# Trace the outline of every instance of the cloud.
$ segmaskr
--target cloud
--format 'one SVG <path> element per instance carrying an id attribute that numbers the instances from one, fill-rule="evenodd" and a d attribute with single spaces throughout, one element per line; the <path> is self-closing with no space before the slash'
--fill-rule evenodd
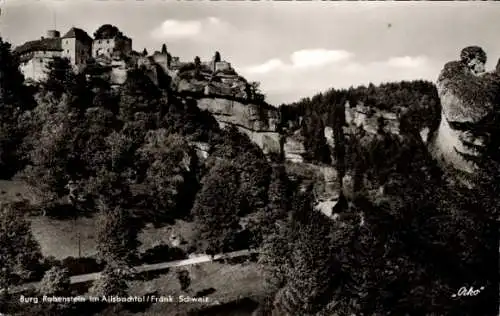
<path id="1" fill-rule="evenodd" d="M 202 30 L 202 21 L 189 21 L 169 20 L 165 20 L 159 27 L 153 30 L 152 36 L 156 38 L 169 39 L 192 37 L 199 34 Z"/>
<path id="2" fill-rule="evenodd" d="M 163 21 L 163 23 L 152 31 L 151 34 L 154 39 L 168 40 L 183 39 L 197 39 L 203 36 L 204 37 L 210 36 L 221 32 L 228 25 L 220 19 L 216 17 L 210 17 L 200 20 L 180 20 L 170 19 Z"/>
<path id="3" fill-rule="evenodd" d="M 331 88 L 347 88 L 351 86 L 368 85 L 369 83 L 378 84 L 385 82 L 422 79 L 427 80 L 434 80 L 440 68 L 439 62 L 434 62 L 425 56 L 393 56 L 386 59 L 368 62 L 357 60 L 353 54 L 347 51 L 339 50 L 314 49 L 297 51 L 291 54 L 288 63 L 281 59 L 272 59 L 260 64 L 242 68 L 240 71 L 248 80 L 261 82 L 261 88 L 265 92 L 270 103 L 277 104 L 296 101 L 304 97 L 308 97 Z"/>
<path id="4" fill-rule="evenodd" d="M 293 66 L 298 67 L 307 67 L 322 66 L 327 64 L 334 63 L 346 60 L 352 57 L 354 55 L 346 51 L 338 50 L 314 49 L 310 50 L 302 50 L 294 52 L 290 57 L 292 62 Z"/>
<path id="5" fill-rule="evenodd" d="M 340 50 L 312 49 L 306 49 L 293 52 L 290 56 L 290 62 L 286 63 L 279 59 L 271 59 L 259 65 L 250 66 L 245 68 L 243 72 L 262 74 L 269 73 L 275 71 L 291 71 L 303 69 L 307 69 L 329 65 L 348 60 L 354 56 L 352 53 L 346 51 Z"/>
<path id="6" fill-rule="evenodd" d="M 260 65 L 248 67 L 245 72 L 260 74 L 268 73 L 281 68 L 281 69 L 286 65 L 279 59 L 272 59 Z"/>
<path id="7" fill-rule="evenodd" d="M 405 56 L 403 57 L 394 57 L 390 58 L 387 62 L 388 65 L 393 67 L 408 68 L 416 68 L 425 65 L 427 59 L 423 56 L 411 57 L 413 56 Z"/>

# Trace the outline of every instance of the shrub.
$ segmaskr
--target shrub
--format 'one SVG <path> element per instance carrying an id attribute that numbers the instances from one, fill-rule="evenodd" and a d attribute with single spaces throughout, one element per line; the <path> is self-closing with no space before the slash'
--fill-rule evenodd
<path id="1" fill-rule="evenodd" d="M 76 258 L 72 257 L 68 257 L 63 259 L 61 263 L 63 267 L 67 269 L 70 276 L 84 274 L 92 273 L 102 271 L 104 268 L 104 263 L 100 262 L 93 258 L 87 257 Z"/>
<path id="2" fill-rule="evenodd" d="M 185 252 L 181 249 L 176 247 L 170 247 L 167 245 L 159 245 L 144 252 L 141 257 L 141 261 L 148 264 L 152 264 L 157 263 L 169 261 L 187 259 Z"/>
<path id="3" fill-rule="evenodd" d="M 68 269 L 55 266 L 46 272 L 41 282 L 40 286 L 40 290 L 39 290 L 42 295 L 62 295 L 66 293 L 69 289 L 70 282 L 70 278 Z"/>

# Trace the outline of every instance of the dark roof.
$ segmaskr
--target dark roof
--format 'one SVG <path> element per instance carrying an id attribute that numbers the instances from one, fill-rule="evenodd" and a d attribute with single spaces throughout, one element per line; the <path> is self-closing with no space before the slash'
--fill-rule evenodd
<path id="1" fill-rule="evenodd" d="M 77 28 L 73 27 L 61 38 L 76 38 L 77 40 L 86 41 L 92 41 L 92 39 L 84 30 Z"/>
<path id="2" fill-rule="evenodd" d="M 15 48 L 13 52 L 16 54 L 21 54 L 38 51 L 62 51 L 61 44 L 61 40 L 58 38 L 53 38 L 49 39 L 43 39 L 31 41 L 25 43 Z"/>

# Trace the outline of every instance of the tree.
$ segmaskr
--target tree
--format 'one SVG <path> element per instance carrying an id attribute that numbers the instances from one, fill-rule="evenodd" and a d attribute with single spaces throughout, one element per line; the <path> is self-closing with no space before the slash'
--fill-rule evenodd
<path id="1" fill-rule="evenodd" d="M 324 133 L 324 125 L 320 117 L 315 113 L 314 113 L 304 121 L 302 133 L 305 139 L 304 145 L 306 152 L 305 156 L 308 161 L 316 161 L 322 163 L 331 163 L 331 157 L 330 152 Z"/>
<path id="2" fill-rule="evenodd" d="M 168 53 L 166 44 L 163 44 L 162 46 L 161 53 L 163 54 L 167 54 Z"/>
<path id="3" fill-rule="evenodd" d="M 239 214 L 243 215 L 255 212 L 264 207 L 267 201 L 267 191 L 269 184 L 269 176 L 271 172 L 271 168 L 261 149 L 245 135 L 241 134 L 235 126 L 231 126 L 224 131 L 221 138 L 213 142 L 213 152 L 211 156 L 215 159 L 219 158 L 232 160 L 235 167 L 238 168 L 240 180 L 239 194 L 240 198 L 240 209 Z M 210 160 L 207 164 L 211 164 Z"/>
<path id="4" fill-rule="evenodd" d="M 117 37 L 123 37 L 123 35 L 116 26 L 114 26 L 110 24 L 104 24 L 97 29 L 94 34 L 94 38 L 97 39 L 109 39 Z"/>
<path id="5" fill-rule="evenodd" d="M 280 220 L 284 220 L 289 210 L 289 198 L 288 189 L 289 185 L 286 172 L 284 166 L 280 165 L 273 165 L 267 194 L 268 198 L 267 207 L 257 210 L 255 215 L 247 226 L 251 232 L 253 237 L 253 243 L 257 246 L 261 246 L 264 241 L 271 236 L 276 229 L 276 223 Z"/>
<path id="6" fill-rule="evenodd" d="M 63 197 L 66 193 L 66 186 L 69 180 L 78 177 L 78 172 L 82 170 L 77 149 L 72 148 L 72 139 L 74 135 L 75 128 L 79 125 L 77 121 L 77 114 L 63 101 L 58 104 L 49 104 L 47 108 L 43 105 L 39 106 L 36 110 L 41 110 L 39 118 L 35 115 L 32 122 L 33 126 L 32 135 L 25 139 L 25 146 L 28 148 L 30 165 L 27 166 L 23 172 L 23 177 L 27 183 L 40 193 L 40 205 L 44 213 L 54 205 L 59 198 Z"/>
<path id="7" fill-rule="evenodd" d="M 128 265 L 135 259 L 138 245 L 138 227 L 128 211 L 117 207 L 113 209 L 109 209 L 106 205 L 100 205 L 101 210 L 98 217 L 96 237 L 97 241 L 97 253 L 98 257 L 114 267 Z"/>
<path id="8" fill-rule="evenodd" d="M 148 56 L 148 52 L 146 48 L 145 47 L 142 53 L 143 56 Z"/>
<path id="9" fill-rule="evenodd" d="M 332 113 L 332 121 L 334 141 L 334 159 L 336 164 L 340 182 L 345 174 L 345 154 L 346 150 L 345 146 L 346 142 L 345 135 L 343 129 L 346 123 L 345 114 L 345 100 L 343 100 L 339 103 L 334 105 L 334 110 Z"/>
<path id="10" fill-rule="evenodd" d="M 146 74 L 139 70 L 134 70 L 128 73 L 127 79 L 120 92 L 120 119 L 124 122 L 132 121 L 137 113 L 144 113 L 150 115 L 159 111 L 161 93 L 159 90 Z"/>
<path id="11" fill-rule="evenodd" d="M 156 222 L 160 222 L 164 220 L 170 220 L 188 215 L 188 211 L 192 205 L 185 203 L 194 199 L 194 189 L 199 186 L 195 178 L 196 170 L 195 160 L 196 154 L 191 148 L 184 138 L 178 135 L 169 135 L 165 129 L 160 129 L 148 132 L 143 145 L 138 151 L 138 169 L 145 171 L 143 180 L 141 184 L 144 191 L 144 208 L 151 211 L 150 217 Z"/>
<path id="12" fill-rule="evenodd" d="M 26 278 L 30 271 L 34 271 L 42 257 L 40 247 L 31 232 L 30 225 L 24 218 L 24 210 L 20 205 L 4 204 L 0 206 L 0 288 L 5 289 L 14 284 L 20 279 Z"/>
<path id="13" fill-rule="evenodd" d="M 200 239 L 206 243 L 204 246 L 206 252 L 212 254 L 228 251 L 234 249 L 236 245 L 234 243 L 236 234 L 240 228 L 238 214 L 239 209 L 238 192 L 239 183 L 238 174 L 238 169 L 229 162 L 219 161 L 212 168 L 202 181 L 202 188 L 197 196 L 192 210 Z"/>
<path id="14" fill-rule="evenodd" d="M 46 92 L 52 92 L 58 99 L 65 95 L 64 101 L 70 106 L 68 107 L 82 110 L 92 105 L 93 95 L 89 87 L 84 73 L 75 73 L 69 60 L 66 58 L 54 57 L 49 63 L 47 73 L 47 78 L 45 82 L 42 86 Z"/>
<path id="15" fill-rule="evenodd" d="M 194 58 L 194 62 L 196 69 L 200 69 L 199 68 L 201 65 L 201 60 L 199 56 L 197 56 Z"/>
<path id="16" fill-rule="evenodd" d="M 35 103 L 32 97 L 32 93 L 23 84 L 24 78 L 19 69 L 19 60 L 11 52 L 11 44 L 4 42 L 0 37 L 0 138 L 0 166 L 2 170 L 0 177 L 7 178 L 20 169 L 23 161 L 20 151 L 20 146 L 24 132 L 18 125 L 18 121 L 24 111 L 32 109 Z"/>
<path id="17" fill-rule="evenodd" d="M 70 284 L 70 280 L 69 271 L 65 268 L 55 266 L 45 272 L 45 274 L 40 284 L 39 292 L 44 295 L 50 296 L 53 295 L 58 296 L 62 296 L 68 294 Z"/>
<path id="18" fill-rule="evenodd" d="M 216 51 L 213 58 L 214 63 L 220 62 L 221 60 L 221 56 L 219 52 L 217 51 Z"/>
<path id="19" fill-rule="evenodd" d="M 289 207 L 288 180 L 285 168 L 283 165 L 274 165 L 272 169 L 268 193 L 268 197 L 269 205 L 267 212 L 269 217 L 269 223 L 273 223 L 279 219 L 284 219 L 288 211 Z"/>
<path id="20" fill-rule="evenodd" d="M 184 269 L 180 271 L 177 271 L 177 277 L 179 281 L 181 287 L 181 291 L 186 292 L 188 291 L 191 283 L 191 279 L 189 275 L 189 271 Z"/>
<path id="21" fill-rule="evenodd" d="M 273 249 L 278 250 L 275 254 L 267 252 L 271 257 L 266 260 L 268 265 L 272 265 L 268 278 L 275 279 L 269 283 L 274 284 L 274 289 L 279 288 L 276 294 L 275 303 L 277 308 L 291 315 L 313 315 L 322 310 L 331 296 L 332 288 L 332 281 L 339 273 L 339 266 L 336 262 L 336 253 L 332 247 L 331 223 L 326 222 L 322 214 L 312 209 L 312 198 L 308 192 L 297 195 L 292 213 L 285 227 L 279 230 L 281 237 L 276 236 L 269 240 L 275 243 Z"/>
<path id="22" fill-rule="evenodd" d="M 93 282 L 92 287 L 88 290 L 92 295 L 100 298 L 104 296 L 108 297 L 113 295 L 123 297 L 127 296 L 128 286 L 126 281 L 116 268 L 110 266 L 106 266 L 102 272 L 101 277 Z"/>

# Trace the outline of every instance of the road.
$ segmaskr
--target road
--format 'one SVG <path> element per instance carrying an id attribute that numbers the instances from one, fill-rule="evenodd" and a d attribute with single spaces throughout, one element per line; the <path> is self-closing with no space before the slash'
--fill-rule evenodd
<path id="1" fill-rule="evenodd" d="M 216 261 L 217 260 L 235 258 L 259 253 L 257 250 L 241 250 L 222 254 L 214 255 L 213 257 L 209 255 L 202 255 L 192 258 L 180 260 L 165 262 L 154 264 L 147 264 L 134 267 L 132 269 L 140 273 L 141 272 L 155 271 L 175 267 L 180 267 Z M 70 277 L 70 283 L 73 284 L 83 283 L 95 280 L 101 277 L 101 272 L 79 275 Z M 33 282 L 22 285 L 9 290 L 12 294 L 32 287 L 37 288 L 40 282 Z"/>

